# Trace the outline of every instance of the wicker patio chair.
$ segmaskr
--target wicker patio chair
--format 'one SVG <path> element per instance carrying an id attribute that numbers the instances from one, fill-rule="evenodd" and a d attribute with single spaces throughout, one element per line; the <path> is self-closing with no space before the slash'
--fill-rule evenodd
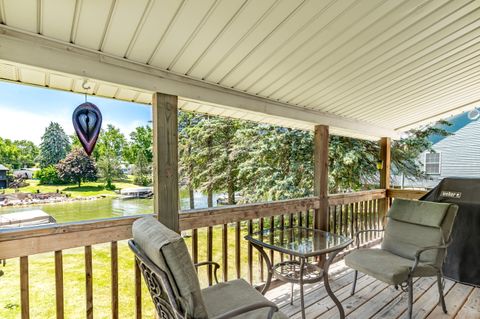
<path id="1" fill-rule="evenodd" d="M 210 265 L 215 267 L 215 279 L 217 280 L 216 272 L 220 266 L 214 262 L 205 262 L 194 265 L 191 260 L 186 244 L 181 236 L 163 225 L 152 217 L 146 217 L 133 222 L 133 240 L 129 240 L 129 245 L 136 257 L 136 261 L 143 275 L 160 318 L 190 318 L 194 319 L 213 318 L 250 318 L 254 319 L 267 318 L 281 319 L 288 318 L 280 312 L 275 304 L 268 300 L 259 292 L 242 279 L 219 283 L 213 286 L 204 289 L 200 288 L 196 270 L 198 266 Z"/>
<path id="2" fill-rule="evenodd" d="M 394 285 L 397 290 L 400 286 L 404 292 L 408 292 L 408 316 L 412 318 L 413 298 L 413 278 L 436 276 L 439 294 L 439 301 L 444 312 L 447 313 L 443 294 L 442 267 L 449 241 L 458 206 L 453 204 L 396 199 L 388 213 L 388 222 L 384 230 L 366 230 L 356 233 L 357 245 L 357 250 L 346 256 L 345 261 L 346 265 L 356 270 L 351 294 L 354 295 L 358 271 L 369 275 L 388 284 Z M 359 235 L 368 231 L 384 232 L 384 238 L 380 249 L 359 249 Z"/>

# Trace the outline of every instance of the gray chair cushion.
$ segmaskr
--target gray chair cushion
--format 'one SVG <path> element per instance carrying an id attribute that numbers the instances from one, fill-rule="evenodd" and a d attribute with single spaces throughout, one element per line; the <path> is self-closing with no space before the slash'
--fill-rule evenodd
<path id="1" fill-rule="evenodd" d="M 239 279 L 223 283 L 222 283 L 203 289 L 202 292 L 207 310 L 210 317 L 216 316 L 239 307 L 255 303 L 263 300 L 267 300 L 263 295 L 251 286 L 243 279 Z M 271 308 L 262 308 L 234 317 L 240 319 L 266 319 Z M 287 319 L 288 317 L 279 311 L 273 315 L 273 319 Z"/>
<path id="2" fill-rule="evenodd" d="M 149 216 L 140 219 L 134 222 L 132 229 L 134 241 L 157 266 L 167 273 L 171 285 L 174 291 L 177 296 L 177 300 L 186 312 L 189 318 L 196 318 L 200 319 L 208 317 L 197 275 L 192 261 L 185 243 L 180 235 L 164 226 L 154 218 Z"/>
<path id="3" fill-rule="evenodd" d="M 397 221 L 397 220 L 390 219 L 387 226 L 381 248 L 384 249 L 399 256 L 413 260 L 415 256 L 416 251 L 422 247 L 438 245 L 442 244 L 442 234 L 439 228 L 428 227 L 415 224 L 411 224 Z M 430 250 L 421 255 L 421 261 L 435 263 L 437 262 L 438 250 Z"/>
<path id="4" fill-rule="evenodd" d="M 345 257 L 345 264 L 350 267 L 361 272 L 369 275 L 388 284 L 395 285 L 399 284 L 407 280 L 409 269 L 413 264 L 412 260 L 402 257 L 381 249 L 360 249 L 352 252 Z M 437 269 L 429 264 L 420 263 L 413 275 L 416 277 L 422 277 L 435 276 L 437 273 Z"/>
<path id="5" fill-rule="evenodd" d="M 395 220 L 414 224 L 432 227 L 440 227 L 451 204 L 447 203 L 438 203 L 423 201 L 416 201 L 400 199 L 395 199 L 388 213 L 388 217 Z"/>

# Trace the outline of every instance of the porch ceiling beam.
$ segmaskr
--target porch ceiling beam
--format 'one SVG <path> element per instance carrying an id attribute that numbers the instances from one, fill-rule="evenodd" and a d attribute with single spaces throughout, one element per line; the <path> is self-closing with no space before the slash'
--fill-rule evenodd
<path id="1" fill-rule="evenodd" d="M 312 125 L 312 131 L 315 125 L 327 125 L 331 127 L 350 131 L 371 137 L 379 137 L 386 136 L 398 139 L 399 133 L 392 129 L 373 125 L 369 123 L 303 108 L 259 97 L 217 85 L 208 83 L 181 75 L 177 75 L 148 65 L 109 55 L 95 50 L 91 50 L 68 43 L 51 39 L 40 35 L 20 31 L 0 24 L 0 59 L 69 74 L 118 84 L 152 92 L 160 92 L 198 101 L 236 108 L 267 115 L 301 121 Z"/>

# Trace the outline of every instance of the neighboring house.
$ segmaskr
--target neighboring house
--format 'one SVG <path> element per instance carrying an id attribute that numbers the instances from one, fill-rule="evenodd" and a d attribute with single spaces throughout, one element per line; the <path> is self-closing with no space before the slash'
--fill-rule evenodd
<path id="1" fill-rule="evenodd" d="M 413 181 L 404 179 L 404 187 L 433 188 L 444 178 L 449 177 L 473 177 L 480 178 L 480 120 L 470 120 L 466 112 L 449 120 L 452 126 L 446 128 L 452 135 L 445 137 L 436 136 L 431 139 L 434 152 L 426 152 L 421 155 L 419 159 L 428 178 Z M 402 185 L 401 177 L 396 175 L 393 179 L 394 186 L 398 186 Z"/>
<path id="2" fill-rule="evenodd" d="M 0 189 L 4 189 L 8 187 L 8 180 L 7 173 L 9 169 L 4 166 L 0 164 Z"/>
<path id="3" fill-rule="evenodd" d="M 34 176 L 36 171 L 41 170 L 38 168 L 21 168 L 23 169 L 15 170 L 12 174 L 16 177 L 21 177 L 25 179 L 32 179 Z"/>

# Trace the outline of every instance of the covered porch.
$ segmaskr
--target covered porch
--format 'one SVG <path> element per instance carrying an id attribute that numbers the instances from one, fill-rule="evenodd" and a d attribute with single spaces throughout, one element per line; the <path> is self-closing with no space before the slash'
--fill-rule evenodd
<path id="1" fill-rule="evenodd" d="M 478 85 L 479 10 L 477 1 L 261 1 L 105 1 L 100 4 L 90 1 L 28 1 L 29 5 L 11 0 L 2 0 L 0 4 L 0 76 L 1 80 L 107 97 L 152 105 L 154 144 L 154 212 L 160 221 L 175 231 L 187 233 L 189 250 L 193 261 L 218 261 L 221 265 L 221 281 L 242 277 L 253 285 L 262 285 L 267 274 L 262 258 L 243 238 L 247 234 L 279 225 L 313 228 L 351 237 L 359 230 L 381 228 L 388 206 L 394 198 L 418 199 L 424 191 L 390 190 L 391 140 L 399 138 L 408 130 L 473 108 L 480 100 Z M 314 131 L 314 197 L 185 211 L 178 210 L 178 133 L 177 113 L 180 109 Z M 66 259 L 72 249 L 80 251 L 81 276 L 77 283 L 85 287 L 76 295 L 82 317 L 94 318 L 97 312 L 112 318 L 153 318 L 153 312 L 140 273 L 125 242 L 132 237 L 132 223 L 141 216 L 101 220 L 0 231 L 0 258 L 12 263 L 19 276 L 19 313 L 22 319 L 47 317 L 68 318 L 64 305 L 74 296 L 64 280 Z M 329 135 L 339 135 L 378 141 L 380 145 L 379 164 L 379 189 L 341 194 L 328 194 Z M 353 246 L 342 253 L 332 268 L 332 285 L 349 318 L 402 318 L 405 313 L 403 294 L 365 275 L 359 278 L 357 295 L 349 295 L 352 273 L 340 260 Z M 479 311 L 479 289 L 447 281 L 445 292 L 450 314 L 444 315 L 438 305 L 431 279 L 416 280 L 414 315 L 418 318 L 477 318 Z M 306 287 L 306 312 L 308 318 L 336 318 L 336 310 L 324 293 L 320 283 Z M 294 305 L 289 304 L 289 285 L 279 285 L 267 293 L 267 297 L 282 307 L 283 311 L 294 318 L 299 317 L 298 291 Z M 43 288 L 44 281 L 52 281 L 50 295 L 52 308 L 50 314 L 38 313 L 31 293 Z M 37 254 L 48 254 L 55 278 L 41 278 L 31 261 Z M 108 252 L 106 270 L 100 274 L 108 284 L 99 290 L 95 249 L 100 247 Z M 364 235 L 360 245 L 367 247 L 378 245 L 380 237 Z M 202 274 L 204 285 L 213 285 L 212 268 Z M 95 302 L 97 293 L 108 294 L 110 303 L 99 305 Z M 131 258 L 130 269 L 119 268 L 119 258 Z M 271 260 L 282 260 L 289 257 L 271 252 Z M 132 309 L 122 309 L 124 300 L 132 301 Z M 122 293 L 125 285 L 129 286 L 128 293 Z"/>

